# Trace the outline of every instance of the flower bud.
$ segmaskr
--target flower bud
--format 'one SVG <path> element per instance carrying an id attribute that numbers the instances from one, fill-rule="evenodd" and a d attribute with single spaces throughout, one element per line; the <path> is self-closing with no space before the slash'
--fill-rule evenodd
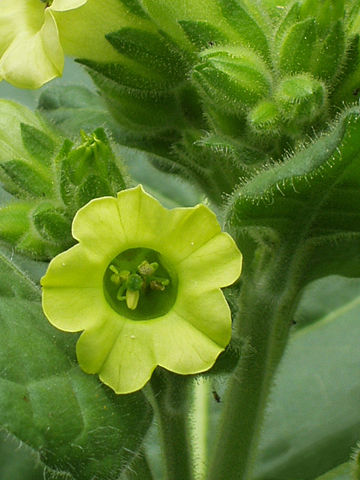
<path id="1" fill-rule="evenodd" d="M 71 221 L 76 211 L 91 199 L 105 195 L 114 195 L 125 187 L 125 183 L 104 130 L 98 129 L 91 135 L 82 134 L 82 143 L 77 147 L 69 140 L 65 140 L 56 134 L 35 114 L 24 107 L 8 101 L 0 101 L 0 129 L 1 133 L 0 152 L 0 178 L 4 188 L 14 196 L 14 201 L 0 209 L 0 238 L 11 243 L 20 251 L 40 259 L 50 258 L 73 243 L 71 235 Z"/>
<path id="2" fill-rule="evenodd" d="M 324 84 L 308 75 L 302 74 L 283 79 L 280 84 L 275 95 L 275 99 L 283 117 L 288 121 L 295 121 L 298 123 L 306 124 L 311 122 L 317 117 L 323 113 L 326 106 L 327 98 L 327 93 Z"/>
<path id="3" fill-rule="evenodd" d="M 193 73 L 193 78 L 205 101 L 216 107 L 219 111 L 232 114 L 238 114 L 245 111 L 254 105 L 261 99 L 265 97 L 269 94 L 271 87 L 271 74 L 268 70 L 265 64 L 253 51 L 238 47 L 229 47 L 225 48 L 216 48 L 207 50 L 202 54 L 203 62 L 195 67 Z"/>
<path id="4" fill-rule="evenodd" d="M 274 101 L 270 100 L 265 100 L 260 102 L 249 112 L 248 117 L 248 122 L 253 130 L 257 133 L 264 134 L 273 133 L 277 133 L 279 125 L 281 121 L 281 117 L 280 112 L 278 106 Z"/>

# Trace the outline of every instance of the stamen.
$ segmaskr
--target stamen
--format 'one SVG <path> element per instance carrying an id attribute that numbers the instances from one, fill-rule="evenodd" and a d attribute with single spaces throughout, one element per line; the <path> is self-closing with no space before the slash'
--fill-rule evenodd
<path id="1" fill-rule="evenodd" d="M 137 267 L 137 271 L 143 276 L 150 276 L 154 274 L 157 269 L 158 269 L 159 265 L 157 262 L 150 263 L 146 260 L 145 260 Z"/>
<path id="2" fill-rule="evenodd" d="M 170 279 L 165 277 L 155 276 L 154 273 L 159 269 L 160 265 L 155 261 L 150 263 L 148 260 L 143 260 L 135 269 L 127 270 L 120 270 L 120 265 L 116 259 L 116 264 L 111 263 L 108 268 L 111 273 L 109 276 L 110 282 L 117 287 L 116 294 L 116 301 L 121 302 L 126 301 L 127 308 L 131 310 L 135 310 L 139 303 L 141 295 L 147 296 L 145 295 L 151 291 L 163 292 L 170 283 Z"/>
<path id="3" fill-rule="evenodd" d="M 138 304 L 140 294 L 139 290 L 135 291 L 128 289 L 126 292 L 126 301 L 127 307 L 131 310 L 135 310 Z"/>

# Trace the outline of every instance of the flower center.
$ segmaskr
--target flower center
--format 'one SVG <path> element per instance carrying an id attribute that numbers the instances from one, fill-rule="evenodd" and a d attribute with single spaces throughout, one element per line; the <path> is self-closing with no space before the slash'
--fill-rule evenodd
<path id="1" fill-rule="evenodd" d="M 134 248 L 123 251 L 111 261 L 104 274 L 103 283 L 105 298 L 115 311 L 132 320 L 146 320 L 158 317 L 167 313 L 175 302 L 177 294 L 177 277 L 175 271 L 159 252 L 151 249 L 141 248 Z"/>

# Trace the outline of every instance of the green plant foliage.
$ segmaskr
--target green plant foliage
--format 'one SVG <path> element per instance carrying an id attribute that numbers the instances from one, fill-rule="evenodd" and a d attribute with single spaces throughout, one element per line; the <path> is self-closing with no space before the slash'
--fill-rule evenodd
<path id="1" fill-rule="evenodd" d="M 109 114 L 105 103 L 100 96 L 86 87 L 77 85 L 51 85 L 44 88 L 39 98 L 38 108 L 44 118 L 55 124 L 57 128 L 66 138 L 75 139 L 80 131 L 84 130 L 87 134 L 91 134 L 100 125 L 111 131 L 113 135 L 120 139 L 121 137 L 121 130 Z"/>
<path id="2" fill-rule="evenodd" d="M 260 173 L 234 193 L 228 207 L 228 219 L 229 225 L 243 251 L 247 251 L 249 261 L 257 255 L 254 244 L 259 246 L 270 255 L 276 255 L 283 248 L 291 248 L 296 254 L 286 267 L 293 269 L 291 273 L 301 286 L 314 279 L 332 274 L 340 274 L 348 276 L 359 276 L 360 246 L 360 217 L 356 214 L 359 210 L 357 205 L 360 177 L 359 166 L 360 124 L 359 110 L 355 108 L 344 113 L 330 131 L 297 152 L 282 163 Z"/>
<path id="3" fill-rule="evenodd" d="M 23 107 L 3 101 L 0 108 L 4 117 L 3 122 L 10 125 L 2 131 L 2 141 L 0 147 L 0 178 L 5 189 L 13 195 L 13 200 L 0 209 L 0 238 L 13 244 L 20 251 L 40 259 L 48 259 L 74 243 L 71 234 L 71 221 L 77 210 L 93 198 L 106 195 L 114 195 L 126 186 L 120 162 L 116 162 L 110 143 L 103 129 L 98 128 L 90 136 L 82 132 L 82 143 L 76 145 L 53 132 L 41 119 Z M 22 120 L 30 122 L 25 124 Z"/>
<path id="4" fill-rule="evenodd" d="M 95 0 L 72 0 L 77 9 L 55 12 L 64 51 L 82 53 L 77 62 L 90 74 L 97 91 L 76 85 L 54 85 L 42 91 L 36 114 L 12 102 L 0 101 L 0 230 L 0 323 L 0 424 L 6 436 L 0 447 L 0 478 L 36 480 L 38 475 L 75 480 L 154 480 L 146 458 L 161 448 L 142 441 L 151 420 L 150 408 L 142 395 L 116 396 L 94 378 L 79 371 L 74 356 L 74 341 L 47 325 L 41 311 L 37 282 L 44 272 L 45 262 L 74 243 L 69 231 L 76 211 L 94 197 L 114 197 L 118 191 L 141 182 L 167 207 L 194 205 L 201 200 L 210 205 L 225 228 L 233 236 L 244 257 L 242 277 L 223 292 L 228 304 L 219 321 L 232 317 L 232 340 L 203 380 L 215 385 L 201 401 L 191 402 L 193 377 L 174 375 L 189 359 L 181 342 L 188 348 L 190 339 L 169 327 L 170 354 L 179 353 L 179 360 L 167 372 L 155 354 L 147 364 L 158 366 L 144 390 L 156 414 L 165 465 L 149 458 L 157 480 L 248 480 L 355 480 L 359 477 L 359 385 L 360 175 L 360 6 L 357 0 L 107 0 L 105 9 Z M 137 234 L 148 235 L 151 221 L 162 231 L 152 233 L 153 243 L 183 254 L 187 237 L 190 245 L 208 228 L 207 220 L 197 226 L 192 239 L 187 223 L 178 237 L 168 222 L 157 224 L 157 215 L 149 211 L 129 236 L 141 250 Z M 135 310 L 148 284 L 136 282 L 138 265 L 99 275 L 99 285 L 109 286 L 112 302 L 126 300 L 126 307 Z M 93 365 L 98 338 L 107 333 L 125 343 L 129 319 L 125 314 L 124 329 L 117 323 L 105 329 L 105 320 L 99 316 L 96 332 L 89 327 L 94 342 L 81 352 L 87 363 Z M 65 281 L 63 305 L 48 296 L 48 311 L 68 312 L 71 331 L 80 297 L 68 293 Z M 139 377 L 145 374 L 141 366 L 149 343 L 167 347 L 164 335 L 144 334 L 142 349 L 130 348 Z M 198 253 L 207 282 L 216 279 L 216 261 L 227 271 L 221 247 L 210 256 Z M 0 21 L 4 49 L 10 32 L 4 11 L 14 18 L 12 0 L 4 0 Z M 208 304 L 190 313 L 215 326 L 217 313 Z M 209 453 L 205 444 L 208 402 L 219 420 L 209 432 Z M 105 233 L 103 242 L 85 249 L 92 261 L 110 243 Z M 84 288 L 84 306 L 94 313 L 94 293 Z M 79 26 L 76 50 L 68 28 L 74 18 Z M 55 1 L 36 5 L 46 16 L 56 9 Z M 124 202 L 121 215 L 108 216 L 107 231 L 114 228 L 113 216 L 122 219 L 130 203 Z M 26 448 L 5 458 L 12 445 L 22 442 Z M 114 358 L 114 379 L 123 353 L 120 348 Z M 201 298 L 201 284 L 191 284 L 193 297 Z M 63 283 L 63 265 L 58 263 L 58 278 L 53 287 Z M 117 232 L 111 239 L 115 246 L 127 239 Z M 180 306 L 174 289 L 170 309 Z M 120 253 L 115 250 L 105 264 L 112 258 L 124 263 Z M 96 231 L 104 218 L 100 217 L 88 231 Z M 17 255 L 18 251 L 32 257 L 33 262 Z M 101 371 L 105 361 L 89 371 Z M 39 459 L 38 468 L 32 469 L 34 457 Z M 150 263 L 158 263 L 155 249 Z M 0 53 L 0 75 L 5 55 Z M 195 357 L 203 360 L 197 344 Z M 124 175 L 123 158 L 130 176 Z M 188 434 L 189 422 L 196 438 Z"/>
<path id="5" fill-rule="evenodd" d="M 12 480 L 16 479 L 29 480 L 43 480 L 43 466 L 38 461 L 37 455 L 28 448 L 20 443 L 20 442 L 4 432 L 0 433 L 0 473 L 2 480 Z"/>
<path id="6" fill-rule="evenodd" d="M 74 356 L 74 340 L 51 328 L 42 314 L 39 289 L 33 282 L 27 272 L 16 266 L 15 258 L 10 258 L 7 250 L 1 250 L 1 290 L 0 313 L 1 330 L 0 367 L 1 374 L 0 405 L 2 428 L 37 453 L 42 463 L 52 471 L 70 473 L 74 479 L 87 479 L 93 476 L 100 479 L 116 479 L 138 450 L 151 418 L 151 412 L 142 394 L 123 397 L 118 397 L 92 377 L 82 373 L 76 363 Z"/>
<path id="7" fill-rule="evenodd" d="M 360 434 L 360 424 L 358 410 L 358 397 L 360 390 L 359 377 L 353 373 L 360 359 L 360 353 L 358 347 L 358 338 L 360 306 L 360 280 L 350 280 L 332 276 L 310 285 L 306 296 L 299 305 L 298 314 L 299 322 L 306 311 L 313 311 L 321 289 L 328 299 L 332 290 L 336 289 L 338 306 L 334 308 L 327 305 L 317 306 L 316 322 L 296 332 L 291 339 L 279 369 L 265 422 L 255 476 L 256 480 L 266 480 L 274 478 L 278 480 L 311 480 L 336 467 L 339 478 L 333 472 L 329 479 L 337 480 L 350 479 L 350 475 L 342 477 L 340 473 L 343 469 L 348 473 L 348 467 L 337 467 L 344 462 L 347 462 Z"/>
<path id="8" fill-rule="evenodd" d="M 170 9 L 163 1 L 143 1 L 143 9 L 147 12 L 148 32 L 130 24 L 106 37 L 122 57 L 117 63 L 105 64 L 82 59 L 107 102 L 109 109 L 128 137 L 126 144 L 156 154 L 159 158 L 154 163 L 158 168 L 176 173 L 200 186 L 215 204 L 223 198 L 219 191 L 229 194 L 239 182 L 239 178 L 251 178 L 254 170 L 246 168 L 247 156 L 240 155 L 233 156 L 233 144 L 239 142 L 258 151 L 261 166 L 266 166 L 270 156 L 278 162 L 290 151 L 297 147 L 302 136 L 318 134 L 335 118 L 343 102 L 352 102 L 358 98 L 359 71 L 358 41 L 353 27 L 358 10 L 348 3 L 338 2 L 265 2 L 206 0 L 193 5 L 188 2 L 173 2 Z M 209 151 L 205 140 L 210 136 L 221 137 L 222 150 L 219 154 L 223 174 L 228 177 L 226 187 L 218 171 L 217 160 Z M 197 170 L 198 160 L 202 155 L 191 146 L 196 142 L 209 158 L 205 171 L 214 180 L 203 182 L 204 169 Z"/>

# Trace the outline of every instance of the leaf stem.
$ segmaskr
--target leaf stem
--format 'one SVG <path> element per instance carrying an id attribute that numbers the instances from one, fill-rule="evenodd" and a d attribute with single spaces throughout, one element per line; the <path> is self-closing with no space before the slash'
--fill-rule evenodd
<path id="1" fill-rule="evenodd" d="M 163 454 L 165 458 L 166 474 L 166 480 L 193 480 L 193 470 L 192 465 L 188 426 L 189 420 L 189 396 L 192 379 L 187 376 L 181 376 L 164 371 L 159 372 L 155 372 L 151 380 L 152 395 L 153 399 L 152 404 L 157 418 Z"/>

